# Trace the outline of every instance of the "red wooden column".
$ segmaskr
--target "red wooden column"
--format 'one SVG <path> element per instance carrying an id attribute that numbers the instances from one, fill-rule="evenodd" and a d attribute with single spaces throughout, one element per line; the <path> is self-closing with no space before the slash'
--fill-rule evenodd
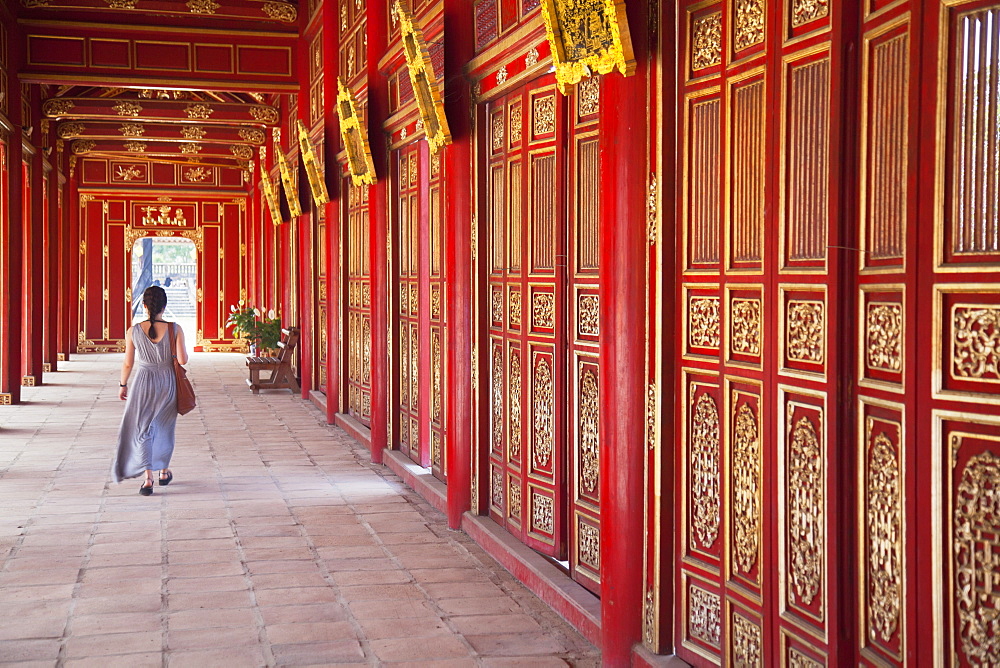
<path id="1" fill-rule="evenodd" d="M 299 365 L 300 379 L 300 397 L 308 401 L 313 387 L 314 368 L 319 356 L 315 348 L 315 310 L 314 293 L 318 276 L 315 264 L 314 239 L 315 221 L 313 217 L 315 211 L 308 185 L 301 177 L 299 196 L 302 213 L 298 221 L 298 251 L 299 291 L 295 298 L 299 299 L 300 349 Z M 305 37 L 307 24 L 313 13 L 307 9 L 299 13 L 299 31 L 303 37 L 298 51 L 299 95 L 300 104 L 296 105 L 297 117 L 306 127 L 310 128 L 310 61 L 312 54 L 309 46 L 310 40 Z M 293 154 L 299 155 L 297 123 L 290 120 L 287 124 L 288 136 L 285 142 Z M 300 176 L 302 171 L 296 171 Z"/>
<path id="2" fill-rule="evenodd" d="M 68 178 L 65 203 L 68 231 L 68 260 L 67 267 L 65 301 L 63 306 L 66 310 L 67 324 L 67 338 L 63 343 L 66 347 L 66 359 L 69 360 L 71 354 L 76 352 L 79 329 L 79 297 L 78 299 L 81 254 L 79 250 L 80 236 L 80 208 L 78 186 L 77 157 L 71 154 L 68 158 Z"/>
<path id="3" fill-rule="evenodd" d="M 45 148 L 49 153 L 48 158 L 52 167 L 48 173 L 47 200 L 47 215 L 44 221 L 47 231 L 47 243 L 44 249 L 45 256 L 46 290 L 44 312 L 45 329 L 43 347 L 43 371 L 54 371 L 58 369 L 57 357 L 59 325 L 60 271 L 61 243 L 58 200 L 59 184 L 58 156 L 54 148 L 55 126 L 45 138 L 46 143 Z"/>
<path id="4" fill-rule="evenodd" d="M 342 269 L 340 265 L 341 221 L 339 164 L 336 157 L 339 147 L 339 124 L 336 111 L 339 41 L 339 16 L 337 3 L 325 2 L 320 10 L 323 14 L 322 21 L 324 61 L 323 65 L 324 135 L 323 152 L 324 176 L 331 201 L 326 204 L 326 231 L 327 301 L 326 305 L 327 323 L 327 407 L 326 418 L 328 423 L 334 423 L 336 414 L 341 410 L 340 346 L 341 338 L 340 321 L 342 285 Z"/>
<path id="5" fill-rule="evenodd" d="M 16 120 L 14 124 L 9 129 L 5 169 L 4 174 L 7 180 L 7 196 L 5 218 L 1 230 L 5 236 L 0 247 L 0 343 L 4 347 L 0 352 L 0 403 L 20 403 L 22 352 L 22 288 L 24 284 L 22 244 L 22 172 L 21 168 L 22 156 L 21 133 Z M 8 108 L 14 119 L 19 119 L 20 109 L 19 86 L 10 86 L 9 91 L 10 99 Z"/>
<path id="6" fill-rule="evenodd" d="M 26 160 L 30 165 L 30 220 L 25 220 L 26 228 L 23 243 L 25 255 L 25 282 L 22 291 L 24 302 L 22 347 L 24 354 L 22 361 L 22 383 L 42 385 L 44 319 L 45 315 L 44 288 L 44 246 L 43 232 L 45 213 L 43 178 L 44 168 L 39 138 L 41 134 L 39 124 L 40 88 L 34 85 L 30 90 L 30 119 L 23 119 L 23 124 L 33 126 L 33 132 L 29 139 L 35 152 Z"/>
<path id="7" fill-rule="evenodd" d="M 453 140 L 444 150 L 444 197 L 445 261 L 448 329 L 449 333 L 447 397 L 447 511 L 449 528 L 460 529 L 462 514 L 471 508 L 472 426 L 472 385 L 473 285 L 471 245 L 472 222 L 472 150 L 474 141 L 470 116 L 471 101 L 470 88 L 463 75 L 463 65 L 474 57 L 472 3 L 467 0 L 444 0 L 444 33 L 448 41 L 445 51 L 444 82 L 451 82 L 452 89 L 445 89 L 446 113 Z"/>
<path id="8" fill-rule="evenodd" d="M 388 115 L 388 88 L 385 80 L 378 71 L 377 64 L 387 49 L 388 25 L 387 2 L 372 1 L 367 3 L 368 126 L 369 132 L 369 143 L 378 180 L 370 189 L 369 229 L 370 241 L 370 261 L 372 341 L 371 348 L 372 390 L 371 447 L 373 463 L 382 463 L 384 450 L 388 444 L 388 382 L 389 374 L 387 348 L 389 289 L 387 270 L 388 206 L 388 146 L 382 130 L 382 123 Z"/>
<path id="9" fill-rule="evenodd" d="M 601 646 L 604 665 L 628 665 L 633 645 L 641 640 L 642 625 L 643 501 L 645 397 L 644 378 L 645 295 L 646 229 L 647 137 L 646 30 L 647 2 L 628 2 L 628 20 L 637 66 L 635 75 L 626 78 L 616 72 L 604 77 L 600 139 L 600 238 L 601 242 L 600 329 L 602 333 L 600 395 L 600 491 L 602 500 L 601 569 Z"/>
<path id="10" fill-rule="evenodd" d="M 72 238 L 70 223 L 70 213 L 75 202 L 70 195 L 70 181 L 66 164 L 67 154 L 63 140 L 56 140 L 56 162 L 59 171 L 56 199 L 58 257 L 56 270 L 57 280 L 57 294 L 55 304 L 58 315 L 58 324 L 56 334 L 56 362 L 68 361 L 71 351 L 71 312 L 75 304 L 71 265 L 73 255 L 77 253 L 77 248 Z"/>

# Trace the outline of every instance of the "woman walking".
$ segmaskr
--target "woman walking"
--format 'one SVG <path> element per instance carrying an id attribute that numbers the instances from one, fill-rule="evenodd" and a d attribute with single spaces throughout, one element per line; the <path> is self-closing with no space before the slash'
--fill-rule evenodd
<path id="1" fill-rule="evenodd" d="M 166 292 L 160 286 L 151 286 L 143 292 L 143 302 L 149 318 L 126 331 L 126 349 L 121 374 L 119 398 L 127 402 L 119 431 L 117 451 L 112 473 L 116 482 L 145 474 L 145 479 L 138 493 L 145 496 L 153 494 L 153 470 L 159 471 L 159 485 L 168 485 L 174 476 L 168 468 L 175 444 L 175 428 L 177 416 L 176 381 L 173 366 L 174 355 L 182 365 L 188 361 L 183 332 L 175 323 L 168 323 L 160 319 L 167 304 Z"/>

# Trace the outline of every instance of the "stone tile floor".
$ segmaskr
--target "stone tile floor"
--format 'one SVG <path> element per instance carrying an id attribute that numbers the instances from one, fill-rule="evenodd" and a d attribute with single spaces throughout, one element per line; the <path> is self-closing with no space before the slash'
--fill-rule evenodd
<path id="1" fill-rule="evenodd" d="M 244 383 L 245 368 L 240 355 L 197 354 L 188 367 L 201 403 L 194 413 L 179 418 L 172 484 L 145 498 L 138 494 L 139 481 L 109 483 L 109 471 L 122 405 L 116 397 L 120 355 L 77 355 L 37 388 L 24 388 L 25 405 L 0 408 L 0 664 L 114 668 L 326 665 L 331 664 L 457 666 L 588 666 L 600 663 L 599 652 L 462 533 L 449 531 L 443 517 L 383 467 L 370 465 L 366 451 L 339 429 L 325 424 L 319 410 L 281 390 L 252 395 Z"/>

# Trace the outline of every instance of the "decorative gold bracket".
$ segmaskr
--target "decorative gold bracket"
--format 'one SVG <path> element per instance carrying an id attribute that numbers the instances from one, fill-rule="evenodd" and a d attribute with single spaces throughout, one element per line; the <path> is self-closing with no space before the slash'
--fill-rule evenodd
<path id="1" fill-rule="evenodd" d="M 297 120 L 297 131 L 302 159 L 308 179 L 313 200 L 318 208 L 330 201 L 325 182 L 325 177 L 312 144 L 309 138 L 307 129 L 301 120 Z"/>
<path id="2" fill-rule="evenodd" d="M 446 116 L 440 84 L 437 80 L 425 41 L 421 29 L 415 26 L 413 17 L 405 0 L 396 0 L 395 6 L 399 18 L 401 37 L 409 74 L 418 108 L 424 127 L 425 136 L 434 154 L 443 146 L 451 143 L 451 136 Z"/>
<path id="3" fill-rule="evenodd" d="M 298 194 L 298 189 L 290 168 L 284 154 L 278 141 L 274 141 L 274 150 L 278 165 L 280 174 L 290 213 L 292 217 L 300 216 L 302 212 Z"/>
<path id="4" fill-rule="evenodd" d="M 542 14 L 554 63 L 557 82 L 561 93 L 567 94 L 569 88 L 594 72 L 606 75 L 616 69 L 627 77 L 634 74 L 636 64 L 632 48 L 625 10 L 625 0 L 541 0 Z"/>
<path id="5" fill-rule="evenodd" d="M 365 184 L 371 185 L 377 182 L 377 178 L 366 134 L 366 129 L 357 111 L 357 104 L 353 93 L 342 78 L 338 78 L 338 86 L 337 111 L 340 123 L 340 129 L 348 159 L 348 165 L 354 186 Z"/>
<path id="6" fill-rule="evenodd" d="M 282 222 L 282 218 L 275 191 L 274 186 L 262 162 L 260 166 L 261 185 L 270 211 L 273 224 L 279 226 Z"/>

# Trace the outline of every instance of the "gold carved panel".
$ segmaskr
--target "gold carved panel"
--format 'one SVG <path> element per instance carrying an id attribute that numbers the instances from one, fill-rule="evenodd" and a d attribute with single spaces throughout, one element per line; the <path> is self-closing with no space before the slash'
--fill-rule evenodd
<path id="1" fill-rule="evenodd" d="M 712 396 L 706 392 L 702 392 L 695 402 L 691 423 L 690 450 L 690 496 L 692 535 L 692 543 L 706 549 L 711 548 L 718 537 L 721 513 L 720 482 L 719 466 L 720 458 L 720 427 L 718 407 Z"/>
<path id="2" fill-rule="evenodd" d="M 541 12 L 556 72 L 556 79 L 562 93 L 567 93 L 569 86 L 576 84 L 592 73 L 607 74 L 617 69 L 622 75 L 629 76 L 634 72 L 635 66 L 625 9 L 625 0 L 541 0 Z"/>
<path id="3" fill-rule="evenodd" d="M 691 584 L 688 591 L 689 605 L 687 624 L 689 636 L 713 647 L 720 648 L 721 638 L 721 596 Z"/>
<path id="4" fill-rule="evenodd" d="M 731 512 L 732 530 L 733 571 L 749 575 L 756 565 L 759 557 L 761 528 L 761 448 L 759 419 L 750 403 L 745 400 L 740 404 L 740 393 L 734 390 L 731 444 L 732 452 L 732 508 Z"/>
<path id="5" fill-rule="evenodd" d="M 512 463 L 520 460 L 521 435 L 521 387 L 522 381 L 520 350 L 512 347 L 509 352 L 510 358 L 509 362 L 510 366 L 509 389 L 509 424 L 508 437 L 509 459 Z"/>
<path id="6" fill-rule="evenodd" d="M 867 304 L 865 321 L 866 333 L 866 360 L 869 368 L 880 369 L 896 372 L 900 371 L 902 366 L 903 320 L 903 307 L 901 303 L 871 301 Z"/>
<path id="7" fill-rule="evenodd" d="M 720 301 L 718 297 L 697 296 L 693 295 L 689 297 L 688 312 L 688 339 L 690 347 L 709 348 L 719 348 L 721 335 L 719 310 L 720 306 Z"/>
<path id="8" fill-rule="evenodd" d="M 721 12 L 715 12 L 698 17 L 693 20 L 691 26 L 691 69 L 696 71 L 720 64 L 722 55 L 721 43 L 722 31 L 722 19 Z"/>
<path id="9" fill-rule="evenodd" d="M 588 494 L 593 495 L 597 490 L 599 479 L 599 463 L 600 451 L 599 428 L 599 392 L 597 375 L 589 368 L 585 368 L 580 375 L 579 400 L 578 412 L 580 441 L 579 448 L 580 483 L 582 490 Z"/>
<path id="10" fill-rule="evenodd" d="M 760 625 L 741 615 L 734 613 L 732 617 L 731 636 L 731 655 L 732 665 L 739 668 L 749 668 L 763 666 L 762 637 L 762 631 Z"/>
<path id="11" fill-rule="evenodd" d="M 543 533 L 551 535 L 554 527 L 553 511 L 554 505 L 553 499 L 533 491 L 531 495 L 532 513 L 532 528 L 540 531 Z"/>
<path id="12" fill-rule="evenodd" d="M 788 542 L 788 600 L 790 604 L 811 605 L 821 591 L 825 556 L 825 509 L 824 454 L 820 429 L 809 414 L 800 414 L 797 418 L 794 409 L 797 404 L 790 403 L 787 408 L 786 436 L 787 442 L 787 479 L 785 483 L 787 498 L 786 518 Z M 821 413 L 816 413 L 815 418 L 821 418 Z"/>
<path id="13" fill-rule="evenodd" d="M 536 355 L 533 373 L 533 453 L 534 462 L 537 467 L 544 468 L 549 466 L 553 454 L 554 444 L 554 381 L 551 366 L 548 358 L 544 355 Z"/>

